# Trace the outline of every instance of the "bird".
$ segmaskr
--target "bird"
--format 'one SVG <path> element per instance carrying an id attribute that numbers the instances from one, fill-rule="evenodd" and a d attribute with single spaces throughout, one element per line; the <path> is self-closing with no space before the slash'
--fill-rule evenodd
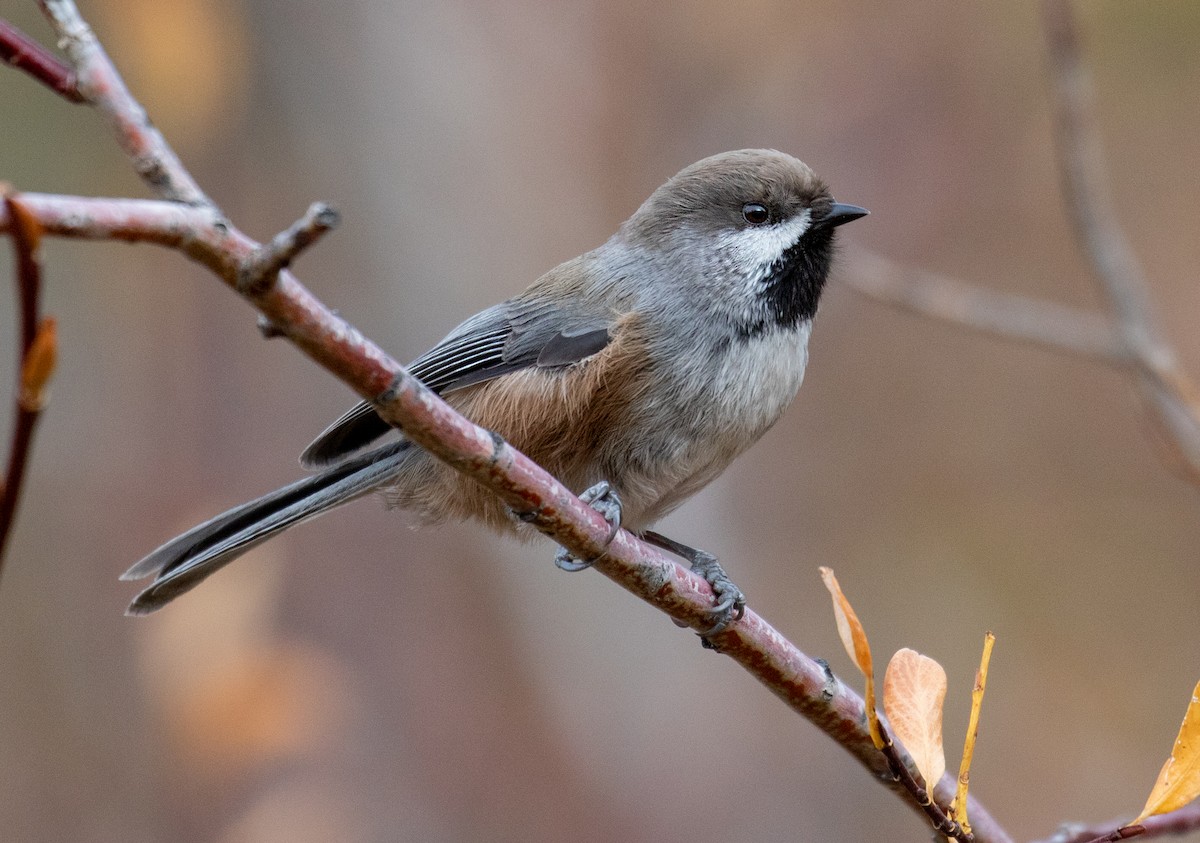
<path id="1" fill-rule="evenodd" d="M 775 423 L 797 393 L 806 370 L 811 327 L 833 261 L 836 228 L 868 214 L 864 208 L 835 201 L 827 185 L 800 159 L 772 149 L 743 149 L 714 155 L 687 166 L 659 187 L 603 244 L 548 271 L 522 292 L 467 319 L 409 365 L 408 371 L 469 419 L 509 441 L 602 513 L 608 522 L 687 560 L 714 588 L 712 634 L 742 616 L 745 599 L 713 556 L 649 529 L 710 482 Z M 128 581 L 153 577 L 126 612 L 141 616 L 157 610 L 242 554 L 284 530 L 371 492 L 381 492 L 388 505 L 412 512 L 418 525 L 465 518 L 525 539 L 537 532 L 497 496 L 400 435 L 376 442 L 395 430 L 364 400 L 336 420 L 301 453 L 301 464 L 316 473 L 216 516 L 156 548 L 121 576 Z M 555 563 L 564 570 L 579 570 L 591 563 L 559 550 Z"/>

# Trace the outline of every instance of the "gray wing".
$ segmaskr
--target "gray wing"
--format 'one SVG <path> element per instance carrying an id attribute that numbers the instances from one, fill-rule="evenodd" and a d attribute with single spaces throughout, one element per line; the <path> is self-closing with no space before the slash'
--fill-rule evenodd
<path id="1" fill-rule="evenodd" d="M 556 368 L 576 363 L 600 351 L 611 339 L 609 331 L 615 319 L 615 313 L 563 309 L 544 303 L 534 303 L 517 298 L 485 310 L 462 323 L 441 341 L 410 364 L 409 371 L 435 392 L 443 394 L 529 367 Z M 301 463 L 307 467 L 318 467 L 337 461 L 387 433 L 392 428 L 378 416 L 369 402 L 363 400 L 326 429 L 301 455 Z"/>

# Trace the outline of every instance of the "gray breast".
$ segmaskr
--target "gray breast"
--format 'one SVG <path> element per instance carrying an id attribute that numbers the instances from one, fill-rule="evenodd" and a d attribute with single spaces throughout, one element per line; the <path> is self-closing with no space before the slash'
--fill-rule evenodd
<path id="1" fill-rule="evenodd" d="M 629 526 L 636 529 L 652 524 L 717 477 L 734 458 L 760 438 L 778 419 L 795 395 L 803 379 L 811 322 L 805 320 L 794 328 L 770 330 L 735 342 L 706 358 L 698 354 L 677 367 L 669 376 L 673 383 L 658 390 L 655 409 L 639 418 L 635 435 L 624 439 L 626 451 L 610 456 L 626 469 L 618 488 L 624 497 Z"/>

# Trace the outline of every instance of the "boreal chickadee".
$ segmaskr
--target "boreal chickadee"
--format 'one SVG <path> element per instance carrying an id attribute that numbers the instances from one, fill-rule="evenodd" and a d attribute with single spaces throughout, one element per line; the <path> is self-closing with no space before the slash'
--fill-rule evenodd
<path id="1" fill-rule="evenodd" d="M 464 415 L 505 438 L 620 525 L 690 561 L 715 587 L 714 630 L 741 611 L 742 597 L 712 556 L 652 532 L 647 528 L 715 478 L 777 420 L 802 383 L 812 322 L 830 266 L 835 228 L 868 213 L 862 208 L 835 202 L 828 188 L 802 161 L 774 150 L 740 150 L 712 156 L 687 167 L 656 190 L 605 244 L 549 271 L 523 292 L 468 319 L 411 364 L 408 370 Z M 331 425 L 302 454 L 301 462 L 318 473 L 217 516 L 156 549 L 126 572 L 123 579 L 155 578 L 129 607 L 129 614 L 151 613 L 254 546 L 290 527 L 376 489 L 424 522 L 473 518 L 499 530 L 527 534 L 532 531 L 492 493 L 403 438 L 357 453 L 392 429 L 363 401 Z M 584 565 L 560 552 L 559 565 L 570 570 Z"/>

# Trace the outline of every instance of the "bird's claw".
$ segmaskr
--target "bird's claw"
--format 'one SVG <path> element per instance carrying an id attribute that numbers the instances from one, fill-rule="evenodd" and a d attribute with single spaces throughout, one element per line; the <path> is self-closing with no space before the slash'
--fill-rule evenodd
<path id="1" fill-rule="evenodd" d="M 705 578 L 713 590 L 716 602 L 709 612 L 714 619 L 713 625 L 707 629 L 698 633 L 702 638 L 722 632 L 732 621 L 741 619 L 745 612 L 745 595 L 723 570 L 716 557 L 704 551 L 697 551 L 691 561 L 691 567 L 694 572 Z"/>
<path id="2" fill-rule="evenodd" d="M 610 531 L 605 543 L 605 548 L 613 540 L 621 528 L 622 506 L 619 496 L 608 481 L 600 481 L 587 489 L 578 496 L 581 500 L 599 512 L 610 526 Z M 590 568 L 596 558 L 585 560 L 579 559 L 564 548 L 560 548 L 555 555 L 555 566 L 566 572 L 576 572 Z"/>
<path id="3" fill-rule="evenodd" d="M 713 554 L 683 544 L 654 531 L 646 530 L 640 535 L 643 540 L 683 558 L 690 563 L 692 571 L 705 578 L 714 592 L 715 603 L 709 612 L 714 621 L 711 626 L 698 633 L 706 647 L 711 647 L 706 638 L 722 631 L 731 623 L 742 618 L 745 612 L 745 595 L 730 579 Z"/>

